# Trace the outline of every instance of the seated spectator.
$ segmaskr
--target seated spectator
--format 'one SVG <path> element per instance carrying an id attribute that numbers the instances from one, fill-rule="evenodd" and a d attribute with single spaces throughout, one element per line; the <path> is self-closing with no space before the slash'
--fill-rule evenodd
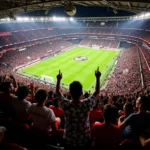
<path id="1" fill-rule="evenodd" d="M 103 116 L 102 111 L 99 107 L 99 101 L 96 101 L 96 103 L 91 111 L 90 110 L 89 118 L 91 126 L 97 121 L 102 122 L 103 122 Z"/>
<path id="2" fill-rule="evenodd" d="M 103 150 L 107 150 L 111 149 L 112 150 L 116 150 L 118 149 L 118 145 L 121 137 L 121 131 L 119 127 L 113 124 L 112 123 L 115 118 L 116 120 L 116 114 L 117 108 L 114 106 L 110 104 L 108 104 L 104 106 L 103 114 L 104 116 L 104 123 L 96 122 L 93 126 L 91 131 L 91 135 L 93 143 L 93 147 L 95 150 L 99 150 L 99 149 Z"/>
<path id="3" fill-rule="evenodd" d="M 51 108 L 53 111 L 56 117 L 59 117 L 61 120 L 61 125 L 64 126 L 64 113 L 63 109 L 59 107 L 58 102 L 58 101 L 56 98 L 54 101 L 53 99 L 54 105 L 50 105 L 49 108 Z"/>
<path id="4" fill-rule="evenodd" d="M 35 97 L 35 101 L 36 99 L 37 103 L 33 103 L 30 107 L 29 106 L 28 113 L 31 115 L 33 123 L 33 128 L 38 130 L 39 132 L 44 133 L 49 135 L 50 134 L 55 135 L 57 133 L 58 129 L 58 125 L 60 122 L 60 119 L 55 117 L 55 116 L 52 110 L 51 109 L 46 107 L 45 104 L 48 98 L 48 94 L 46 90 L 44 89 L 40 89 L 36 92 Z M 56 121 L 58 121 L 59 122 L 56 126 Z"/>
<path id="5" fill-rule="evenodd" d="M 62 74 L 59 70 L 59 75 L 58 73 L 57 77 L 56 93 L 60 98 L 60 104 L 64 111 L 65 117 L 65 131 L 64 135 L 65 147 L 66 150 L 75 149 L 89 149 L 90 147 L 90 132 L 89 115 L 90 109 L 95 105 L 96 101 L 96 96 L 97 98 L 100 92 L 100 78 L 101 74 L 98 69 L 96 72 L 95 70 L 96 82 L 96 89 L 93 95 L 93 96 L 90 97 L 86 99 L 81 100 L 83 92 L 83 91 L 81 83 L 78 81 L 74 81 L 70 84 L 69 89 L 69 90 L 72 100 L 69 100 L 63 97 L 62 93 L 60 91 L 60 82 L 62 78 Z"/>
<path id="6" fill-rule="evenodd" d="M 118 123 L 120 126 L 121 122 L 122 122 L 131 114 L 134 112 L 133 109 L 132 103 L 127 102 L 127 103 L 124 104 L 123 109 L 123 115 L 119 118 Z"/>
<path id="7" fill-rule="evenodd" d="M 150 112 L 147 112 L 147 111 L 149 107 L 149 98 L 145 96 L 143 96 L 139 97 L 136 101 L 136 107 L 138 108 L 138 112 L 137 113 L 133 113 L 126 118 L 120 125 L 119 123 L 120 128 L 123 129 L 123 134 L 125 139 L 126 138 L 131 139 L 138 140 L 139 137 L 142 132 L 149 126 L 150 126 Z"/>
<path id="8" fill-rule="evenodd" d="M 22 86 L 20 87 L 19 87 L 16 93 L 16 97 L 13 98 L 12 102 L 12 106 L 15 112 L 15 116 L 18 121 L 26 122 L 27 121 L 31 118 L 30 117 L 27 112 L 28 109 L 31 105 L 31 103 L 25 99 L 28 95 L 29 91 L 28 87 L 26 86 Z"/>

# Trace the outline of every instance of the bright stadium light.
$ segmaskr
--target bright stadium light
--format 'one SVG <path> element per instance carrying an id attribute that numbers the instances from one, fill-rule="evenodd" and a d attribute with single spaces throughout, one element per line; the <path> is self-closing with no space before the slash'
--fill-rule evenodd
<path id="1" fill-rule="evenodd" d="M 30 18 L 26 17 L 22 20 L 28 21 L 29 19 Z"/>
<path id="2" fill-rule="evenodd" d="M 66 21 L 66 18 L 65 17 L 61 17 L 60 20 L 65 21 Z"/>
<path id="3" fill-rule="evenodd" d="M 18 21 L 22 21 L 24 19 L 20 17 L 17 17 L 16 20 Z"/>
<path id="4" fill-rule="evenodd" d="M 34 18 L 31 18 L 32 21 L 34 21 Z"/>
<path id="5" fill-rule="evenodd" d="M 7 21 L 10 21 L 10 18 L 7 18 Z"/>
<path id="6" fill-rule="evenodd" d="M 72 17 L 68 20 L 73 21 L 74 19 Z"/>
<path id="7" fill-rule="evenodd" d="M 150 13 L 146 13 L 145 15 L 146 17 L 150 17 Z"/>
<path id="8" fill-rule="evenodd" d="M 51 19 L 54 21 L 56 21 L 57 20 L 55 16 Z"/>

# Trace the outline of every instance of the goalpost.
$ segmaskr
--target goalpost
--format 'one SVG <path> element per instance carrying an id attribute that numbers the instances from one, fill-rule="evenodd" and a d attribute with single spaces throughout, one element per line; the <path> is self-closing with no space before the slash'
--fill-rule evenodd
<path id="1" fill-rule="evenodd" d="M 54 78 L 49 76 L 43 75 L 41 75 L 41 79 L 42 81 L 50 83 L 54 83 Z"/>

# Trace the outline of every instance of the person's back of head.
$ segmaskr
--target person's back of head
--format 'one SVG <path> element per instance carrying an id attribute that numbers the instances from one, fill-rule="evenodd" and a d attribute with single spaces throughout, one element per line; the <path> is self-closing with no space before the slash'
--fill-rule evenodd
<path id="1" fill-rule="evenodd" d="M 117 98 L 118 100 L 117 96 L 113 96 L 112 99 L 113 103 L 117 103 Z"/>
<path id="2" fill-rule="evenodd" d="M 59 107 L 58 100 L 59 99 L 55 99 L 54 101 L 53 99 L 53 104 L 55 107 Z"/>
<path id="3" fill-rule="evenodd" d="M 110 123 L 114 123 L 112 124 L 116 123 L 116 120 L 118 116 L 118 110 L 117 109 L 114 105 L 108 104 L 104 106 L 103 113 L 105 121 L 105 122 Z"/>
<path id="4" fill-rule="evenodd" d="M 104 98 L 103 103 L 104 105 L 108 104 L 108 98 Z"/>
<path id="5" fill-rule="evenodd" d="M 69 89 L 70 93 L 73 100 L 79 100 L 82 94 L 82 84 L 78 81 L 74 81 L 70 84 Z"/>
<path id="6" fill-rule="evenodd" d="M 38 89 L 35 95 L 35 99 L 38 103 L 42 103 L 47 100 L 48 96 L 48 92 L 44 89 Z"/>
<path id="7" fill-rule="evenodd" d="M 87 92 L 84 94 L 84 98 L 88 98 L 89 97 L 89 93 Z"/>
<path id="8" fill-rule="evenodd" d="M 11 82 L 2 82 L 0 86 L 0 90 L 4 93 L 8 93 L 11 92 Z"/>
<path id="9" fill-rule="evenodd" d="M 17 90 L 16 95 L 18 98 L 18 99 L 22 100 L 26 98 L 28 95 L 29 94 L 29 90 L 27 86 L 20 86 Z"/>

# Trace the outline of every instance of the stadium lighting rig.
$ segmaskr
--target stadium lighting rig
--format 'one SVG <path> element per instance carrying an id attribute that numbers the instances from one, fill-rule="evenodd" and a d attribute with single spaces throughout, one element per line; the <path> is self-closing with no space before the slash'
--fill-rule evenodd
<path id="1" fill-rule="evenodd" d="M 8 17 L 6 18 L 0 19 L 0 23 L 15 22 L 59 22 L 63 21 L 61 22 L 72 21 L 95 21 L 93 22 L 100 21 L 118 21 L 125 20 L 123 21 L 132 20 L 143 20 L 150 19 L 150 12 L 143 12 L 143 13 L 132 16 L 126 16 L 120 17 L 122 16 L 110 17 L 84 17 L 76 18 L 69 16 L 71 17 L 59 17 L 55 16 L 49 17 L 32 17 L 34 16 L 30 17 L 19 17 L 21 16 L 15 17 L 17 19 L 13 20 L 15 19 L 9 17 L 8 19 Z"/>
<path id="2" fill-rule="evenodd" d="M 143 13 L 133 16 L 132 19 L 135 20 L 148 19 L 150 19 L 150 12 L 147 12 Z"/>

